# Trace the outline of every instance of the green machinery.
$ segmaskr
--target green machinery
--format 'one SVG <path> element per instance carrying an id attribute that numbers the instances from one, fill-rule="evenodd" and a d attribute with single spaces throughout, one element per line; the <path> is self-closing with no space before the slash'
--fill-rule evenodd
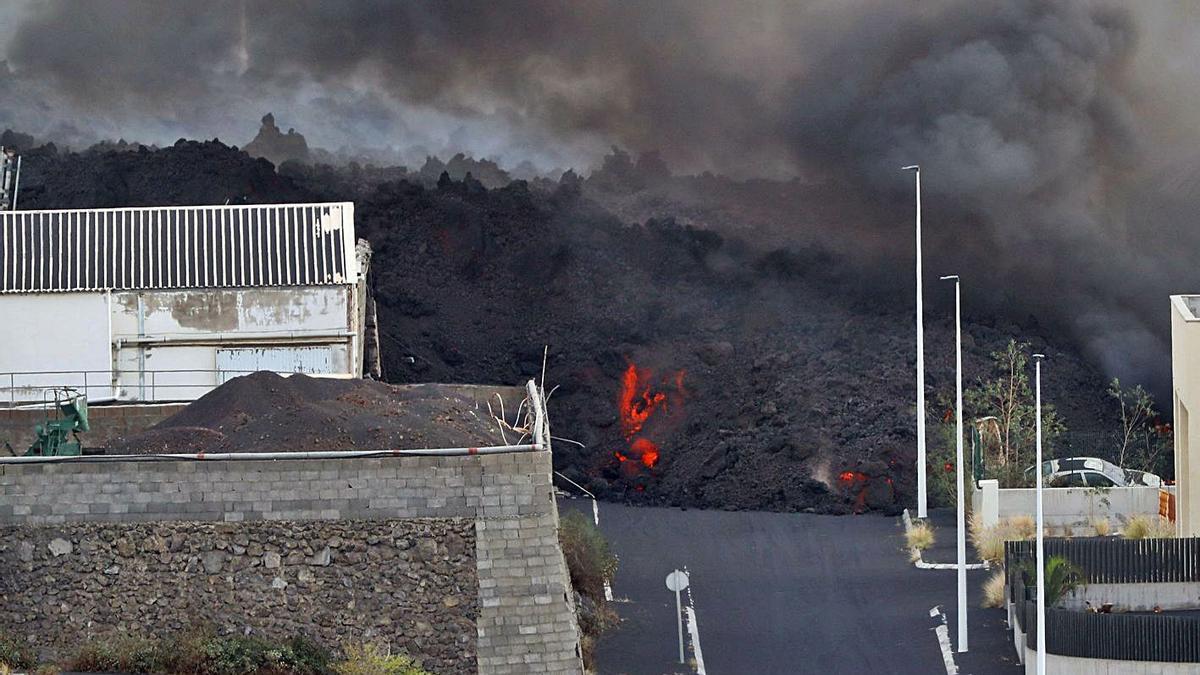
<path id="1" fill-rule="evenodd" d="M 89 431 L 87 396 L 72 388 L 63 387 L 52 389 L 54 397 L 52 404 L 48 398 L 44 401 L 45 415 L 43 421 L 35 426 L 35 441 L 26 452 L 24 456 L 73 456 L 82 454 L 83 449 L 77 433 Z"/>

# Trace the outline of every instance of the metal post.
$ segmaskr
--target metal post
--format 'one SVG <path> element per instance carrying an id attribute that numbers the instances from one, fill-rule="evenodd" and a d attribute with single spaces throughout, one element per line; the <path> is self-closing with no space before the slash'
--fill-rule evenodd
<path id="1" fill-rule="evenodd" d="M 918 165 L 910 165 L 901 169 L 914 171 L 916 194 L 916 223 L 915 230 L 916 252 L 916 332 L 917 340 L 916 373 L 917 405 L 916 413 L 917 429 L 917 509 L 919 518 L 927 518 L 927 484 L 925 412 L 925 397 L 923 345 L 923 307 L 922 262 L 921 209 L 920 169 Z"/>
<path id="2" fill-rule="evenodd" d="M 681 603 L 680 590 L 675 590 L 678 632 L 679 662 L 682 665 L 685 661 L 683 634 L 682 612 Z"/>
<path id="3" fill-rule="evenodd" d="M 957 564 L 957 590 L 958 652 L 968 652 L 968 644 L 966 562 L 965 495 L 964 483 L 965 477 L 964 461 L 963 428 L 961 308 L 960 280 L 957 275 L 942 276 L 941 280 L 952 280 L 955 284 L 955 325 L 956 347 L 956 478 Z"/>
<path id="4" fill-rule="evenodd" d="M 22 156 L 17 157 L 16 173 L 12 195 L 10 210 L 15 211 L 17 210 L 17 202 L 19 190 L 20 179 L 22 160 Z"/>
<path id="5" fill-rule="evenodd" d="M 1036 436 L 1036 521 L 1037 609 L 1037 632 L 1036 671 L 1037 675 L 1045 675 L 1045 656 L 1046 652 L 1045 633 L 1045 575 L 1044 542 L 1043 486 L 1042 465 L 1043 459 L 1041 413 L 1041 390 L 1040 365 L 1044 355 L 1034 353 L 1035 367 L 1035 390 L 1036 412 L 1035 422 Z"/>

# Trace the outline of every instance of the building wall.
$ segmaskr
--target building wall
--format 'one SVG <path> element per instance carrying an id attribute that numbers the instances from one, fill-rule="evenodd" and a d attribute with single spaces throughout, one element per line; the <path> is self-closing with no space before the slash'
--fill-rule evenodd
<path id="1" fill-rule="evenodd" d="M 7 569 L 11 555 L 24 564 L 29 550 L 22 542 L 64 539 L 74 551 L 115 524 L 149 523 L 187 537 L 199 523 L 221 523 L 223 537 L 211 540 L 214 551 L 222 540 L 229 546 L 267 526 L 280 538 L 303 522 L 344 523 L 351 521 L 406 521 L 418 526 L 434 521 L 461 520 L 473 526 L 479 609 L 474 625 L 479 673 L 580 673 L 582 669 L 570 582 L 557 538 L 558 512 L 553 498 L 550 452 L 478 456 L 331 460 L 147 462 L 119 461 L 0 465 L 0 568 Z M 0 631 L 18 629 L 48 647 L 59 643 L 78 629 L 49 613 L 33 629 L 13 623 L 16 615 L 0 614 Z M 34 592 L 46 596 L 64 581 L 30 571 L 20 577 L 0 576 L 0 597 Z M 92 589 L 119 609 L 101 623 L 133 625 L 140 620 L 139 606 L 119 600 L 124 596 L 102 583 Z M 197 592 L 211 582 L 195 565 L 174 577 L 174 583 Z M 355 597 L 362 602 L 384 602 L 391 594 L 385 587 L 361 587 Z M 461 615 L 433 602 L 423 608 L 426 624 Z M 237 621 L 245 609 L 234 604 L 213 609 L 223 621 Z M 77 573 L 94 581 L 105 570 L 94 564 Z M 313 618 L 301 612 L 293 615 L 297 629 L 309 626 Z M 351 560 L 332 555 L 332 573 Z M 403 634 L 399 624 L 380 637 Z M 260 593 L 267 579 L 263 575 L 252 593 Z M 196 551 L 202 568 L 204 551 Z"/>
<path id="2" fill-rule="evenodd" d="M 1127 661 L 1108 659 L 1095 659 L 1065 656 L 1047 653 L 1046 658 L 1046 672 L 1058 675 L 1187 675 L 1196 673 L 1196 663 L 1182 663 L 1139 661 Z M 1036 675 L 1036 651 L 1027 647 L 1025 651 L 1024 671 L 1028 675 Z"/>
<path id="3" fill-rule="evenodd" d="M 295 363 L 305 371 L 347 377 L 361 377 L 362 318 L 360 284 L 214 289 L 49 293 L 0 295 L 0 316 L 12 319 L 0 323 L 0 373 L 19 371 L 75 371 L 52 375 L 20 375 L 0 377 L 0 387 L 8 401 L 41 401 L 40 387 L 67 385 L 85 389 L 92 402 L 111 399 L 149 401 L 194 400 L 221 382 L 217 369 L 277 369 L 280 362 Z"/>
<path id="4" fill-rule="evenodd" d="M 1200 322 L 1187 296 L 1171 296 L 1172 345 L 1172 365 L 1177 496 L 1176 510 L 1180 536 L 1200 536 L 1200 456 L 1200 439 L 1195 438 L 1198 430 L 1190 422 L 1190 414 L 1200 410 Z"/>
<path id="5" fill-rule="evenodd" d="M 1085 534 L 1095 519 L 1108 519 L 1113 527 L 1117 528 L 1134 516 L 1141 515 L 1158 517 L 1160 488 L 1139 486 L 1110 488 L 1101 490 L 1085 488 L 1047 488 L 1043 490 L 1043 511 L 1045 522 L 1052 527 L 1071 527 L 1077 529 L 1077 534 Z M 998 506 L 997 513 L 999 519 L 1019 515 L 1035 516 L 1036 511 L 1036 488 L 1006 488 L 996 490 Z M 983 490 L 972 490 L 972 503 L 975 510 L 987 516 L 987 509 L 983 508 Z"/>

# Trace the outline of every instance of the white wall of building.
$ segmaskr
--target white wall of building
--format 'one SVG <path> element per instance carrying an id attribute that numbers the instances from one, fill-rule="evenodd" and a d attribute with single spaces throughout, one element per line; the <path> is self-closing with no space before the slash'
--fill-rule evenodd
<path id="1" fill-rule="evenodd" d="M 1176 510 L 1180 536 L 1200 536 L 1200 456 L 1200 439 L 1196 438 L 1197 429 L 1190 422 L 1190 415 L 1200 411 L 1200 321 L 1194 308 L 1200 296 L 1171 296 L 1173 403 L 1174 407 L 1175 469 L 1177 488 L 1177 501 Z"/>
<path id="2" fill-rule="evenodd" d="M 189 400 L 199 397 L 229 377 L 217 369 L 248 370 L 264 369 L 346 377 L 361 377 L 360 311 L 356 285 L 326 285 L 322 286 L 129 291 L 0 295 L 0 340 L 11 347 L 0 351 L 0 373 L 15 371 L 89 371 L 89 398 L 95 401 L 111 397 L 126 400 Z M 46 386 L 83 383 L 80 375 L 27 377 L 28 383 Z"/>
<path id="3" fill-rule="evenodd" d="M 109 338 L 109 310 L 107 294 L 78 292 L 0 295 L 0 375 L 0 388 L 4 389 L 4 399 L 40 399 L 40 387 L 55 385 L 84 386 L 83 371 L 108 371 L 112 359 Z M 68 375 L 12 375 L 22 371 L 77 371 Z M 103 379 L 98 382 L 90 379 L 87 384 L 104 384 Z"/>

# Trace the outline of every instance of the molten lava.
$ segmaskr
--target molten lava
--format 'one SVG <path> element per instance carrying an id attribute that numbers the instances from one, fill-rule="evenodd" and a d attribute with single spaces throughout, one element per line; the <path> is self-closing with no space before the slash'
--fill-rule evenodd
<path id="1" fill-rule="evenodd" d="M 618 451 L 614 453 L 628 475 L 635 475 L 638 465 L 647 469 L 656 468 L 660 458 L 660 449 L 657 443 L 645 437 L 645 428 L 648 421 L 660 411 L 679 412 L 685 392 L 683 388 L 684 371 L 680 370 L 665 380 L 667 389 L 674 385 L 673 393 L 655 386 L 654 373 L 631 362 L 622 374 L 618 406 L 622 433 L 629 445 L 628 451 Z M 662 424 L 656 426 L 661 433 Z"/>
<path id="2" fill-rule="evenodd" d="M 630 439 L 640 432 L 646 422 L 660 405 L 666 403 L 666 394 L 659 392 L 651 393 L 649 382 L 649 373 L 644 369 L 639 369 L 631 362 L 623 374 L 619 405 L 622 427 L 626 439 Z"/>
<path id="3" fill-rule="evenodd" d="M 642 464 L 648 468 L 654 467 L 658 460 L 659 456 L 659 451 L 657 445 L 647 439 L 641 438 L 637 438 L 631 443 L 631 448 L 639 457 Z"/>

